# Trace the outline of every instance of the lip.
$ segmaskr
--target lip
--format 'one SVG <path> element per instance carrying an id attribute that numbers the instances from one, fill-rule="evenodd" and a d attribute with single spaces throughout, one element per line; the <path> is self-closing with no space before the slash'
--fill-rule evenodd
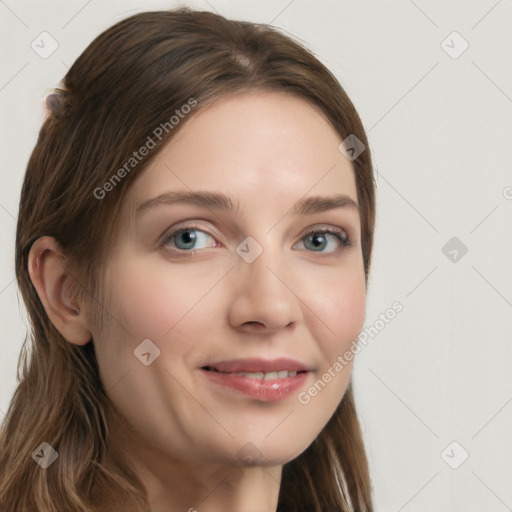
<path id="1" fill-rule="evenodd" d="M 312 371 L 312 368 L 298 361 L 288 358 L 262 359 L 260 358 L 252 358 L 248 359 L 236 359 L 205 364 L 202 368 L 208 367 L 216 370 L 222 373 L 251 372 L 268 372 L 285 370 L 289 371 L 306 372 Z"/>
<path id="2" fill-rule="evenodd" d="M 268 380 L 264 380 L 256 379 L 231 373 L 224 373 L 208 370 L 201 368 L 200 372 L 210 383 L 223 389 L 228 388 L 236 393 L 240 393 L 263 402 L 275 402 L 286 398 L 295 392 L 304 385 L 305 381 L 309 378 L 310 372 L 298 373 L 295 376 Z"/>
<path id="3" fill-rule="evenodd" d="M 289 358 L 255 359 L 237 359 L 210 363 L 201 367 L 200 372 L 209 382 L 224 389 L 228 388 L 234 391 L 264 402 L 274 402 L 286 398 L 303 386 L 313 369 L 298 361 Z M 293 376 L 266 380 L 237 375 L 240 372 L 261 372 L 265 373 L 283 371 L 298 372 Z"/>

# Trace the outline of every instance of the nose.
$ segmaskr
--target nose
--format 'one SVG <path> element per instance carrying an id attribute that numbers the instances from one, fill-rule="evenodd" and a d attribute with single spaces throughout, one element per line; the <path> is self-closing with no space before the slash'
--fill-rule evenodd
<path id="1" fill-rule="evenodd" d="M 229 310 L 229 320 L 232 326 L 238 330 L 249 333 L 271 334 L 287 328 L 292 328 L 301 318 L 301 310 L 297 281 L 291 270 L 286 271 L 281 251 L 278 249 L 272 252 L 268 249 L 264 249 L 261 255 L 256 258 L 252 263 L 248 263 L 241 258 L 237 262 L 231 278 L 233 292 Z"/>

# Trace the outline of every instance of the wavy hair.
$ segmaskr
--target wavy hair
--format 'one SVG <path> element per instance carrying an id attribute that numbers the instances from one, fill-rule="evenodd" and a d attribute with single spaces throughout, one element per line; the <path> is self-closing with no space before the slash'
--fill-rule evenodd
<path id="1" fill-rule="evenodd" d="M 15 250 L 15 266 L 17 282 L 29 316 L 32 332 L 26 336 L 18 366 L 18 383 L 0 433 L 0 510 L 11 512 L 85 512 L 105 510 L 146 511 L 149 507 L 142 483 L 120 453 L 110 453 L 111 405 L 100 380 L 93 340 L 82 347 L 68 342 L 50 321 L 32 283 L 27 268 L 29 252 L 34 241 L 43 235 L 53 236 L 67 257 L 68 271 L 73 278 L 73 298 L 91 303 L 90 318 L 93 323 L 109 321 L 102 305 L 108 303 L 103 279 L 106 264 L 121 228 L 121 206 L 136 182 L 160 151 L 193 116 L 221 98 L 238 93 L 261 90 L 285 92 L 309 102 L 322 112 L 342 139 L 353 133 L 367 148 L 353 163 L 361 216 L 361 239 L 366 281 L 369 273 L 375 215 L 375 187 L 371 158 L 366 135 L 355 108 L 337 79 L 306 47 L 272 26 L 228 19 L 216 14 L 183 7 L 174 10 L 137 13 L 115 24 L 95 38 L 69 69 L 48 105 L 53 112 L 44 121 L 27 166 L 20 198 Z M 315 441 L 298 457 L 284 465 L 277 510 L 313 512 L 340 511 L 369 512 L 373 510 L 368 464 L 350 383 L 336 411 Z M 98 190 L 164 120 L 168 120 L 192 97 L 198 104 L 175 129 L 164 133 L 157 147 L 113 187 L 106 200 L 97 200 Z M 58 462 L 42 471 L 30 455 L 44 440 L 58 452 Z"/>

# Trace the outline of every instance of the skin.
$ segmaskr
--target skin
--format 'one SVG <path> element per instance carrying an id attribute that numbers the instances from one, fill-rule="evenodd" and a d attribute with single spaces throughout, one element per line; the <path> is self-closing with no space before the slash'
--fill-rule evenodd
<path id="1" fill-rule="evenodd" d="M 342 139 L 318 110 L 299 98 L 275 92 L 251 92 L 225 98 L 192 118 L 147 169 L 124 208 L 124 228 L 108 263 L 107 282 L 111 300 L 109 309 L 119 321 L 108 325 L 108 333 L 88 322 L 87 305 L 70 301 L 65 259 L 52 237 L 41 237 L 32 248 L 29 261 L 30 276 L 52 322 L 70 343 L 85 344 L 92 338 L 96 348 L 101 377 L 110 398 L 131 427 L 131 432 L 113 435 L 113 442 L 128 454 L 147 489 L 152 511 L 175 510 L 263 512 L 276 511 L 282 466 L 302 453 L 315 439 L 334 412 L 348 385 L 353 363 L 348 364 L 307 406 L 298 402 L 298 392 L 277 402 L 265 402 L 211 384 L 198 369 L 207 362 L 248 357 L 292 357 L 314 368 L 300 392 L 308 389 L 350 346 L 363 326 L 366 291 L 360 234 L 360 218 L 356 208 L 339 208 L 312 215 L 293 215 L 288 211 L 303 196 L 344 194 L 358 202 L 352 163 L 337 149 Z M 221 191 L 239 200 L 239 213 L 181 204 L 161 205 L 136 217 L 132 214 L 137 205 L 166 191 Z M 163 246 L 158 240 L 171 227 L 193 219 L 199 223 L 196 255 L 185 254 L 187 245 L 179 235 Z M 306 241 L 311 227 L 338 226 L 347 232 L 352 245 L 345 248 L 334 235 L 327 234 L 318 250 Z M 264 250 L 251 264 L 237 255 L 236 247 L 250 234 Z M 134 356 L 134 351 L 144 339 L 149 339 L 160 349 L 160 356 L 147 367 Z M 242 460 L 239 454 L 249 442 L 256 447 L 256 465 Z"/>

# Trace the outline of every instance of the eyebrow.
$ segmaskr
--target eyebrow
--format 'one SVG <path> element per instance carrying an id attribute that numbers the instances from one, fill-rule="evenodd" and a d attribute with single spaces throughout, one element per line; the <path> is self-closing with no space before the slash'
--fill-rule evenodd
<path id="1" fill-rule="evenodd" d="M 178 203 L 185 204 L 189 204 L 219 210 L 231 211 L 236 213 L 240 210 L 238 201 L 220 192 L 201 192 L 173 191 L 161 194 L 138 205 L 136 209 L 136 215 L 138 216 L 144 212 L 162 205 L 170 205 Z M 299 200 L 291 209 L 291 213 L 297 215 L 310 215 L 338 208 L 343 208 L 354 209 L 359 213 L 359 207 L 358 203 L 348 196 L 343 194 L 328 196 L 310 196 Z"/>

